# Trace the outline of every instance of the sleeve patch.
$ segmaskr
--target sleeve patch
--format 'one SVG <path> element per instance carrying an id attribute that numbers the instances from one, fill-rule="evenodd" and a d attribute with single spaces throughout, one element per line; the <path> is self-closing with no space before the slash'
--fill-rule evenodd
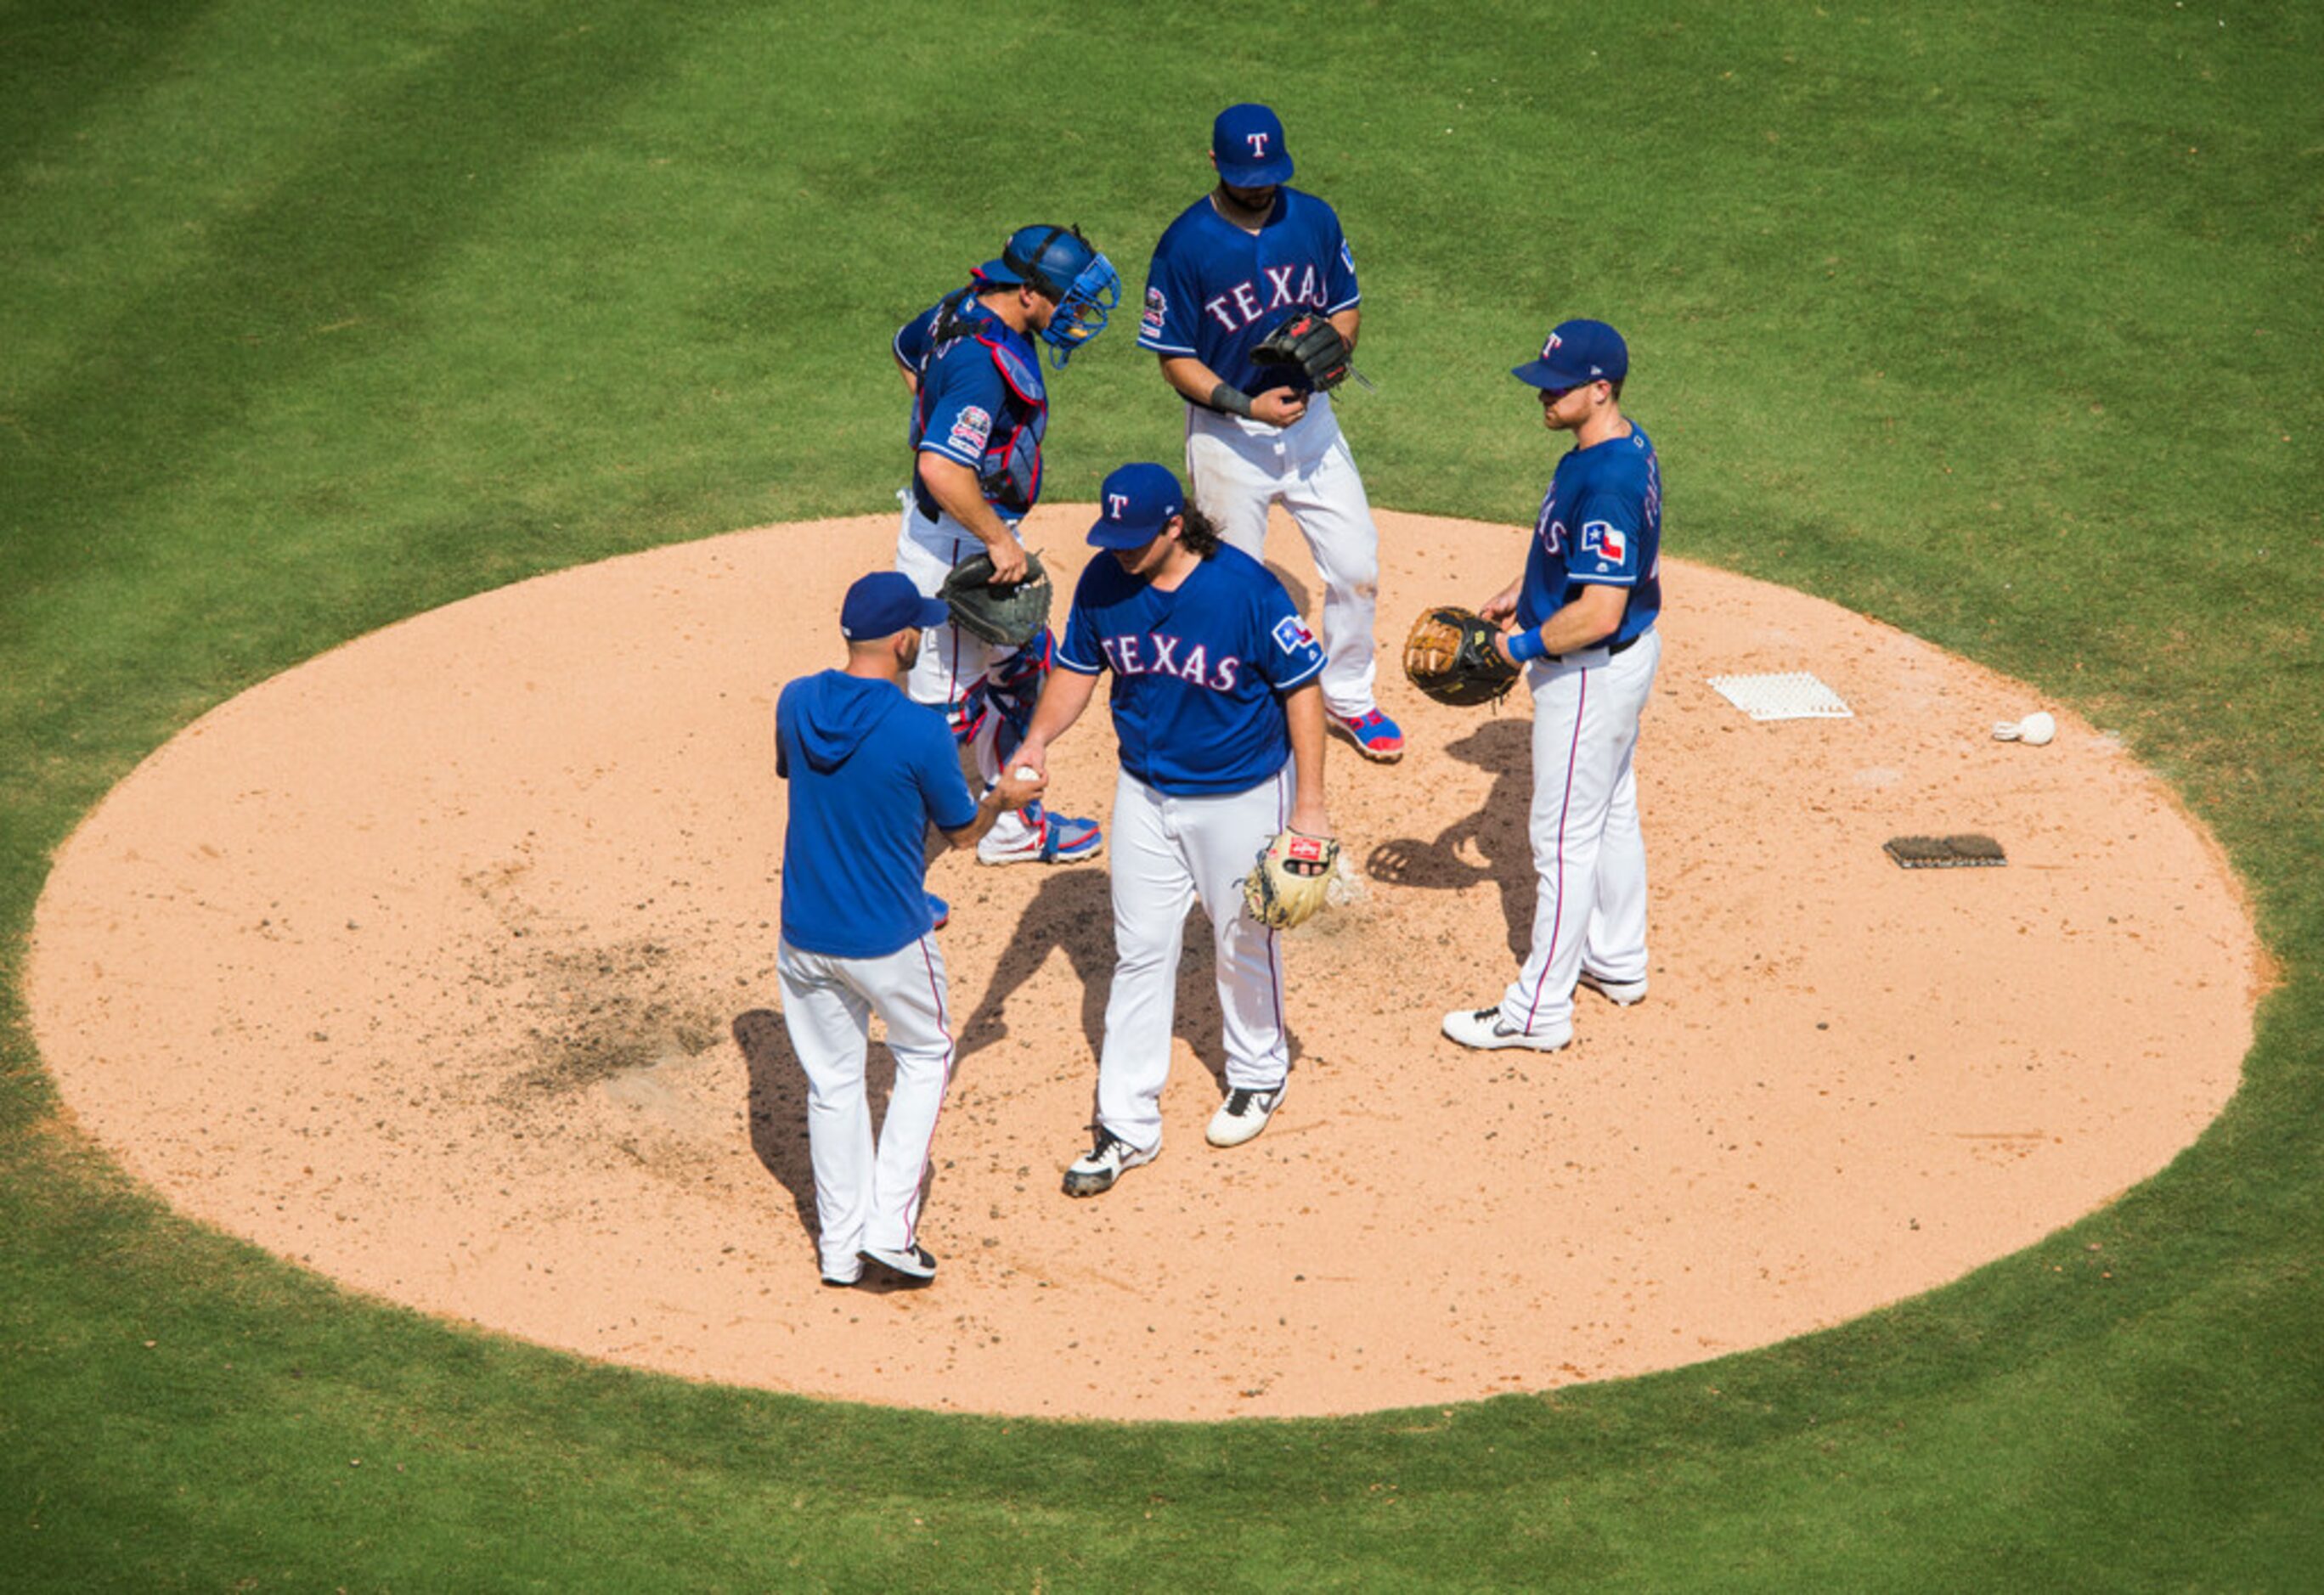
<path id="1" fill-rule="evenodd" d="M 1297 614 L 1289 614 L 1278 621 L 1273 629 L 1272 635 L 1279 649 L 1286 655 L 1295 655 L 1305 650 L 1316 648 L 1315 638 Z"/>
<path id="2" fill-rule="evenodd" d="M 1583 554 L 1617 565 L 1626 562 L 1628 554 L 1627 538 L 1623 531 L 1605 521 L 1592 521 L 1584 523 L 1581 530 L 1580 548 Z"/>
<path id="3" fill-rule="evenodd" d="M 1167 298 L 1160 288 L 1150 286 L 1146 289 L 1143 314 L 1141 319 L 1141 336 L 1148 337 L 1158 337 L 1163 332 L 1167 318 Z"/>
<path id="4" fill-rule="evenodd" d="M 992 423 L 991 414 L 982 407 L 973 404 L 963 406 L 950 428 L 949 441 L 954 447 L 973 455 L 981 453 L 990 436 Z"/>

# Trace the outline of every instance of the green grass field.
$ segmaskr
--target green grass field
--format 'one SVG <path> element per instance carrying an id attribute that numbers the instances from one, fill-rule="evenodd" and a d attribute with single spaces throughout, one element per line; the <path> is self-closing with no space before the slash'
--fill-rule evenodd
<path id="1" fill-rule="evenodd" d="M 1477 5 L 945 8 L 429 0 L 407 7 L 0 0 L 0 1586 L 11 1589 L 2314 1589 L 2324 1573 L 2324 650 L 2320 11 L 2305 4 Z M 888 508 L 904 458 L 890 332 L 1026 221 L 1079 221 L 1125 271 L 1132 303 L 1057 383 L 1049 495 L 1084 499 L 1125 457 L 1177 458 L 1179 414 L 1131 337 L 1150 243 L 1205 181 L 1209 116 L 1244 97 L 1283 111 L 1302 181 L 1339 206 L 1364 272 L 1367 370 L 1348 428 L 1379 504 L 1519 522 L 1549 464 L 1530 396 L 1503 375 L 1564 314 L 1610 318 L 1634 346 L 1628 401 L 1664 455 L 1673 550 L 1819 593 L 2020 677 L 2125 736 L 2228 846 L 2281 969 L 2238 1098 L 2170 1169 L 2070 1230 L 1923 1299 L 1779 1348 L 1634 1382 L 1344 1421 L 1143 1427 L 942 1419 L 712 1388 L 585 1364 L 360 1299 L 169 1214 L 73 1132 L 27 1035 L 18 975 L 50 853 L 109 786 L 202 710 L 329 646 L 420 609 L 537 572 L 743 525 Z"/>

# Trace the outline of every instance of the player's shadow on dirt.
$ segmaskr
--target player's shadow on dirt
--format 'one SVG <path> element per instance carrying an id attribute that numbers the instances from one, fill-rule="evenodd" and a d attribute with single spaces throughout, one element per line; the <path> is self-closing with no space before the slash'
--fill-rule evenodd
<path id="1" fill-rule="evenodd" d="M 1376 844 L 1365 863 L 1370 878 L 1401 887 L 1428 890 L 1457 890 L 1489 879 L 1499 884 L 1508 945 L 1520 959 L 1529 951 L 1539 883 L 1527 834 L 1531 781 L 1530 721 L 1520 716 L 1491 720 L 1446 747 L 1447 754 L 1489 772 L 1495 778 L 1481 809 L 1446 826 L 1434 839 L 1395 838 Z"/>
<path id="2" fill-rule="evenodd" d="M 806 1079 L 781 1016 L 776 1010 L 755 1009 L 738 1015 L 733 1022 L 733 1035 L 745 1062 L 748 1083 L 747 1122 L 752 1148 L 762 1165 L 789 1194 L 802 1223 L 810 1234 L 817 1232 L 812 1166 L 807 1132 Z M 885 1086 L 875 1087 L 874 1116 L 884 1111 Z"/>
<path id="3" fill-rule="evenodd" d="M 961 1024 L 957 1037 L 961 1064 L 1012 1034 L 1006 1012 L 1010 998 L 1034 978 L 1054 953 L 1065 954 L 1081 991 L 1081 1028 L 1093 1058 L 1102 1050 L 1105 1009 L 1115 964 L 1112 912 L 1108 878 L 1102 869 L 1071 868 L 1053 871 L 1028 904 L 981 1000 Z M 1198 906 L 1189 911 L 1179 968 L 1173 1033 L 1185 1040 L 1223 1089 L 1222 1014 L 1217 997 L 1213 937 L 1209 920 Z M 1296 1034 L 1287 1038 L 1295 1063 L 1302 1055 Z"/>
<path id="4" fill-rule="evenodd" d="M 733 1021 L 733 1036 L 745 1061 L 748 1081 L 747 1120 L 752 1147 L 762 1165 L 788 1193 L 804 1231 L 812 1240 L 819 1238 L 820 1227 L 815 1203 L 814 1180 L 806 1116 L 807 1083 L 780 1013 L 761 1009 L 745 1011 Z M 866 1092 L 874 1126 L 884 1122 L 893 1071 L 884 1066 L 883 1045 L 874 1042 L 868 1061 Z M 881 1278 L 872 1269 L 861 1287 L 879 1293 L 915 1287 L 897 1280 Z"/>

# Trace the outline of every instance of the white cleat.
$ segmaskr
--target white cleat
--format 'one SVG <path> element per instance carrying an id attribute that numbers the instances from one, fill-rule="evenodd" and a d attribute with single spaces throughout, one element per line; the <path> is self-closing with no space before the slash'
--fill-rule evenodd
<path id="1" fill-rule="evenodd" d="M 1573 1036 L 1570 1024 L 1538 1031 L 1526 1031 L 1508 1023 L 1497 1005 L 1475 1010 L 1454 1010 L 1444 1015 L 1443 1028 L 1444 1035 L 1468 1047 L 1481 1049 L 1520 1047 L 1544 1052 L 1554 1052 L 1569 1045 Z"/>
<path id="2" fill-rule="evenodd" d="M 1101 1126 L 1097 1130 L 1093 1147 L 1070 1165 L 1064 1176 L 1063 1188 L 1066 1195 L 1079 1197 L 1098 1194 L 1109 1189 L 1129 1169 L 1152 1161 L 1159 1150 L 1140 1151 Z"/>
<path id="3" fill-rule="evenodd" d="M 1633 982 L 1612 981 L 1585 969 L 1579 973 L 1577 983 L 1597 992 L 1617 1005 L 1625 1007 L 1634 1005 L 1644 1000 L 1647 992 L 1647 982 L 1644 977 Z"/>
<path id="4" fill-rule="evenodd" d="M 899 1277 L 899 1283 L 909 1286 L 923 1286 L 933 1280 L 937 1269 L 937 1259 L 923 1247 L 914 1245 L 904 1250 L 865 1247 L 862 1255 Z"/>
<path id="5" fill-rule="evenodd" d="M 1267 1126 L 1285 1091 L 1280 1086 L 1269 1091 L 1232 1089 L 1210 1122 L 1206 1133 L 1209 1143 L 1223 1148 L 1241 1145 L 1257 1137 Z"/>

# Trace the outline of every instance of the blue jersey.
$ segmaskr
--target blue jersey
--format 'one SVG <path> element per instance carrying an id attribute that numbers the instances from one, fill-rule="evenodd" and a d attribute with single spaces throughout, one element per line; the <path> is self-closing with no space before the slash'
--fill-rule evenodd
<path id="1" fill-rule="evenodd" d="M 932 520 L 941 512 L 918 474 L 918 456 L 930 452 L 975 470 L 988 503 L 1007 521 L 1020 519 L 1038 501 L 1047 406 L 1039 362 L 1032 342 L 977 301 L 971 287 L 948 297 L 900 328 L 892 344 L 896 358 L 919 379 L 908 433 L 915 461 L 913 491 L 920 511 Z"/>
<path id="2" fill-rule="evenodd" d="M 1659 561 L 1663 490 L 1656 456 L 1646 433 L 1633 423 L 1630 435 L 1570 450 L 1559 461 L 1536 523 L 1516 617 L 1519 627 L 1533 630 L 1576 598 L 1586 585 L 1609 585 L 1631 588 L 1623 618 L 1607 644 L 1629 642 L 1653 626 L 1660 607 Z"/>
<path id="3" fill-rule="evenodd" d="M 1209 194 L 1189 207 L 1161 235 L 1149 267 L 1139 346 L 1164 355 L 1194 355 L 1225 382 L 1250 394 L 1283 386 L 1311 392 L 1313 381 L 1296 366 L 1259 365 L 1250 353 L 1280 322 L 1305 307 L 1333 314 L 1360 302 L 1351 254 L 1335 213 L 1326 202 L 1286 186 L 1278 189 L 1272 214 L 1255 235 L 1220 217 Z"/>
<path id="4" fill-rule="evenodd" d="M 1059 667 L 1088 676 L 1112 669 L 1111 711 L 1123 770 L 1150 788 L 1173 796 L 1211 796 L 1244 792 L 1276 776 L 1290 755 L 1287 724 L 1279 696 L 1315 678 L 1325 658 L 1278 580 L 1260 564 L 1229 546 L 1201 561 L 1174 592 L 1127 574 L 1110 554 L 1093 558 L 1082 574 L 1056 660 Z"/>
<path id="5" fill-rule="evenodd" d="M 978 809 L 961 772 L 954 739 L 941 711 L 913 702 L 893 685 L 829 670 L 787 684 L 777 705 L 777 773 L 791 783 L 782 870 L 781 930 L 784 939 L 804 951 L 852 959 L 886 956 L 929 933 L 934 926 L 925 890 L 927 826 L 954 831 L 974 822 Z"/>

